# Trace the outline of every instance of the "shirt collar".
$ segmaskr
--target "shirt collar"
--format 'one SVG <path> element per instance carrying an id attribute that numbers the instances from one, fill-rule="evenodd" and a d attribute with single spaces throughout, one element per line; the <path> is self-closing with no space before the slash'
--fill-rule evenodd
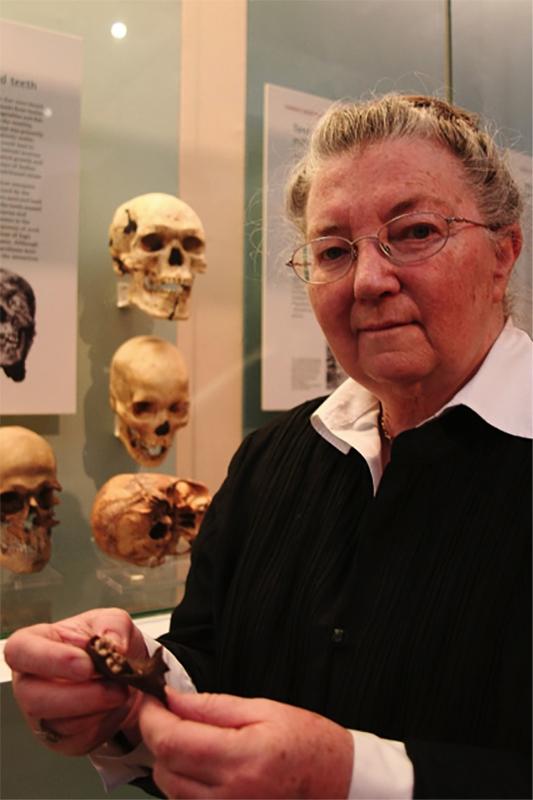
<path id="1" fill-rule="evenodd" d="M 439 416 L 447 409 L 460 405 L 467 406 L 495 428 L 512 435 L 533 439 L 532 400 L 532 365 L 533 343 L 527 333 L 515 327 L 510 318 L 475 375 L 431 418 Z M 378 426 L 379 402 L 373 394 L 349 377 L 311 414 L 311 423 L 317 432 L 332 445 L 345 454 L 353 447 L 367 460 L 376 489 L 382 474 L 381 457 L 381 446 Z"/>
<path id="2" fill-rule="evenodd" d="M 467 406 L 495 428 L 512 435 L 533 439 L 532 388 L 532 367 L 533 343 L 527 333 L 519 329 L 508 319 L 507 323 L 477 372 L 435 416 L 439 415 L 446 409 L 461 405 Z"/>

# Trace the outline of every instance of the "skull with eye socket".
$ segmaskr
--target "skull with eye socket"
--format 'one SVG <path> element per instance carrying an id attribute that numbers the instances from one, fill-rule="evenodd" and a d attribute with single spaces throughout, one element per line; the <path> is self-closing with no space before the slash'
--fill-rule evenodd
<path id="1" fill-rule="evenodd" d="M 116 434 L 132 458 L 143 466 L 156 466 L 163 461 L 178 429 L 188 424 L 189 398 L 188 375 L 184 359 L 176 346 L 155 336 L 138 336 L 128 340 L 118 348 L 112 359 L 110 369 L 110 404 L 116 415 Z"/>
<path id="2" fill-rule="evenodd" d="M 106 482 L 96 495 L 91 514 L 91 523 L 95 542 L 101 550 L 111 557 L 140 566 L 154 567 L 164 563 L 167 558 L 187 553 L 197 533 L 211 499 L 206 486 L 202 483 L 154 473 L 118 474 Z"/>
<path id="3" fill-rule="evenodd" d="M 58 523 L 54 516 L 54 507 L 59 501 L 55 493 L 61 490 L 56 473 L 56 460 L 51 447 L 43 438 L 31 430 L 17 426 L 0 427 L 0 513 L 1 527 L 0 550 L 0 565 L 15 573 L 32 573 L 41 571 L 49 561 L 51 554 L 51 529 Z"/>
<path id="4" fill-rule="evenodd" d="M 120 276 L 130 275 L 128 295 L 129 302 L 151 316 L 171 320 L 188 318 L 190 298 L 195 275 L 206 271 L 204 228 L 198 216 L 185 202 L 174 196 L 161 193 L 149 193 L 134 198 L 121 205 L 115 212 L 109 230 L 109 245 L 115 272 Z"/>

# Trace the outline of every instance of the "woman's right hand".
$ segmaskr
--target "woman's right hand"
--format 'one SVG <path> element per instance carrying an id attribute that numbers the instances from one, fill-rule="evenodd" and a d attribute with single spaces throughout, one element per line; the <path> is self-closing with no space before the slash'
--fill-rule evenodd
<path id="1" fill-rule="evenodd" d="M 84 651 L 89 639 L 95 635 L 104 636 L 112 641 L 123 654 L 132 658 L 141 658 L 147 655 L 144 639 L 128 614 L 119 608 L 92 610 L 58 622 L 38 624 L 18 630 L 7 639 L 4 653 L 6 661 L 13 671 L 13 689 L 15 697 L 30 728 L 40 741 L 55 751 L 68 755 L 82 755 L 90 752 L 111 738 L 122 729 L 133 746 L 140 740 L 137 725 L 137 713 L 141 698 L 138 691 L 117 685 L 105 680 L 96 674 L 90 656 Z"/>

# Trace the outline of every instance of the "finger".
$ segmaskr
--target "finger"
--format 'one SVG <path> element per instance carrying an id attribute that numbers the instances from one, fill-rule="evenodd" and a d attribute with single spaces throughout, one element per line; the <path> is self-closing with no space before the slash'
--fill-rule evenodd
<path id="1" fill-rule="evenodd" d="M 83 755 L 92 751 L 113 736 L 119 728 L 124 718 L 125 711 L 122 707 L 111 712 L 62 719 L 58 718 L 28 718 L 31 729 L 40 742 L 52 750 L 68 755 Z"/>
<path id="2" fill-rule="evenodd" d="M 129 646 L 132 632 L 134 627 L 130 616 L 123 609 L 115 608 L 102 608 L 91 610 L 80 615 L 63 620 L 55 624 L 55 628 L 64 642 L 68 642 L 84 649 L 89 638 L 95 635 L 103 636 L 111 640 L 121 651 L 126 652 Z"/>
<path id="3" fill-rule="evenodd" d="M 107 681 L 97 680 L 74 684 L 58 681 L 53 683 L 49 681 L 27 675 L 21 675 L 14 678 L 14 690 L 24 713 L 36 717 L 53 718 L 73 716 L 78 716 L 82 709 L 87 713 L 96 713 L 108 711 L 116 707 L 124 706 L 127 702 L 129 694 L 127 688 Z"/>
<path id="4" fill-rule="evenodd" d="M 92 662 L 85 652 L 86 644 L 93 635 L 107 636 L 124 653 L 132 649 L 131 655 L 142 656 L 147 652 L 141 635 L 126 612 L 121 609 L 112 608 L 94 610 L 51 624 L 39 624 L 17 631 L 7 640 L 4 655 L 11 669 L 21 672 L 28 672 L 46 677 L 60 677 L 72 680 L 85 680 L 95 673 Z"/>
<path id="5" fill-rule="evenodd" d="M 111 719 L 114 724 L 120 720 L 124 713 L 123 709 L 119 708 L 112 712 L 105 712 L 68 717 L 51 717 L 47 716 L 35 717 L 30 717 L 31 726 L 34 731 L 43 723 L 48 727 L 58 734 L 60 738 L 89 737 L 93 735 L 95 730 L 99 730 Z"/>
<path id="6" fill-rule="evenodd" d="M 143 637 L 140 631 L 134 624 L 128 613 L 119 608 L 107 608 L 105 609 L 97 609 L 86 613 L 87 619 L 90 625 L 90 636 L 101 636 L 111 641 L 121 653 L 132 658 L 143 658 L 149 654 Z M 83 648 L 87 645 L 89 636 L 83 643 Z"/>
<path id="7" fill-rule="evenodd" d="M 233 729 L 221 728 L 204 723 L 180 719 L 150 698 L 145 698 L 140 709 L 139 722 L 143 740 L 158 762 L 170 771 L 209 785 L 222 784 L 225 774 L 246 757 L 240 732 Z"/>
<path id="8" fill-rule="evenodd" d="M 21 673 L 28 673 L 50 678 L 63 678 L 73 681 L 85 681 L 95 674 L 90 657 L 78 647 L 40 635 L 36 635 L 21 631 L 18 637 L 16 632 L 6 643 L 5 652 L 5 659 L 12 670 Z"/>
<path id="9" fill-rule="evenodd" d="M 221 727 L 229 727 L 238 728 L 261 721 L 264 715 L 264 702 L 260 699 L 249 699 L 226 694 L 192 693 L 181 693 L 168 687 L 166 691 L 170 710 L 180 717 Z"/>

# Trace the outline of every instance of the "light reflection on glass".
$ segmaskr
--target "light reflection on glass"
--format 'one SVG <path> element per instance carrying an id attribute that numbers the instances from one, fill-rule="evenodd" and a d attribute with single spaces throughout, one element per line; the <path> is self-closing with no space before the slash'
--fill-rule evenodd
<path id="1" fill-rule="evenodd" d="M 111 33 L 114 38 L 118 39 L 122 39 L 126 36 L 127 32 L 127 26 L 123 22 L 117 21 L 112 24 L 111 29 Z"/>

